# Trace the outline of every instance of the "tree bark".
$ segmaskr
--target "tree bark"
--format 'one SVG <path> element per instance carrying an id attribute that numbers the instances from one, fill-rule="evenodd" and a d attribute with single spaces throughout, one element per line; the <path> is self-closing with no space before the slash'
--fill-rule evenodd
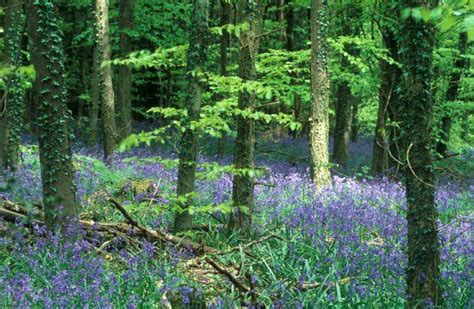
<path id="1" fill-rule="evenodd" d="M 187 61 L 188 81 L 188 87 L 189 95 L 187 101 L 188 118 L 185 122 L 184 126 L 185 130 L 181 138 L 179 158 L 179 165 L 177 191 L 177 196 L 186 198 L 186 200 L 182 205 L 182 211 L 177 214 L 175 219 L 174 226 L 175 230 L 180 231 L 187 230 L 192 228 L 192 217 L 187 210 L 193 201 L 192 194 L 195 188 L 195 175 L 197 162 L 197 143 L 198 133 L 191 126 L 191 122 L 199 120 L 202 97 L 202 87 L 200 83 L 200 73 L 207 58 L 207 54 L 209 35 L 209 23 L 208 18 L 209 0 L 193 0 L 193 6 L 192 23 L 193 27 L 190 33 L 190 41 Z"/>
<path id="2" fill-rule="evenodd" d="M 311 52 L 312 56 L 311 67 L 312 103 L 310 137 L 310 147 L 312 163 L 312 178 L 316 188 L 320 189 L 331 184 L 331 176 L 329 170 L 329 153 L 328 149 L 329 131 L 329 101 L 330 85 L 328 69 L 328 45 L 327 41 L 328 25 L 328 19 L 327 4 L 325 0 L 311 0 L 311 15 Z"/>
<path id="3" fill-rule="evenodd" d="M 342 74 L 342 78 L 338 82 L 336 86 L 335 115 L 334 141 L 333 154 L 333 162 L 344 169 L 347 167 L 349 156 L 349 143 L 351 131 L 351 110 L 353 110 L 353 105 L 356 103 L 349 84 L 349 80 Z M 337 13 L 341 18 L 342 27 L 341 31 L 343 36 L 356 36 L 360 31 L 361 27 L 360 23 L 362 12 L 360 3 L 356 4 L 353 3 L 348 5 L 341 5 Z M 342 72 L 351 73 L 353 69 L 346 55 L 342 55 L 340 64 Z M 352 43 L 345 48 L 348 54 L 355 57 L 359 56 L 359 51 Z"/>
<path id="4" fill-rule="evenodd" d="M 333 160 L 334 163 L 345 169 L 347 165 L 349 157 L 349 148 L 351 117 L 351 109 L 352 97 L 351 90 L 347 81 L 341 81 L 339 85 L 336 87 L 335 118 L 336 121 L 334 133 Z M 346 68 L 350 65 L 345 57 L 343 58 L 341 66 Z"/>
<path id="5" fill-rule="evenodd" d="M 112 79 L 112 72 L 111 65 L 108 63 L 111 59 L 111 54 L 109 22 L 109 0 L 96 0 L 95 6 L 96 22 L 96 28 L 97 44 L 99 56 L 100 76 L 99 74 L 100 83 L 101 111 L 104 140 L 104 154 L 106 159 L 111 156 L 115 150 L 117 142 L 117 133 L 115 117 L 115 97 Z"/>
<path id="6" fill-rule="evenodd" d="M 437 224 L 438 215 L 435 203 L 435 176 L 432 169 L 433 155 L 432 115 L 433 99 L 431 87 L 432 73 L 432 53 L 435 43 L 435 32 L 433 24 L 409 17 L 402 22 L 400 31 L 401 47 L 401 60 L 403 67 L 403 77 L 401 82 L 402 92 L 402 99 L 398 110 L 400 127 L 400 137 L 402 152 L 405 156 L 404 181 L 406 187 L 408 234 L 408 244 L 407 282 L 408 308 L 423 308 L 428 306 L 426 302 L 432 303 L 435 307 L 441 305 L 440 251 Z M 432 7 L 436 5 L 435 1 L 425 0 L 404 0 L 404 8 L 422 7 L 428 5 Z"/>
<path id="7" fill-rule="evenodd" d="M 21 136 L 24 119 L 25 103 L 26 96 L 21 76 L 15 71 L 8 75 L 5 81 L 6 89 L 5 100 L 0 109 L 0 169 L 4 168 L 13 171 L 18 163 L 20 151 Z M 22 36 L 25 24 L 25 18 L 21 0 L 9 0 L 5 2 L 8 9 L 5 10 L 4 25 L 4 62 L 6 66 L 14 70 L 21 64 L 21 46 Z"/>
<path id="8" fill-rule="evenodd" d="M 35 0 L 27 0 L 28 31 L 30 40 L 31 60 L 36 72 L 36 81 L 38 88 L 36 104 L 39 116 L 37 120 L 39 139 L 39 149 L 41 168 L 44 207 L 46 224 L 53 230 L 59 229 L 64 233 L 68 223 L 77 220 L 77 216 L 73 166 L 70 145 L 70 131 L 67 124 L 70 119 L 70 111 L 67 110 L 64 83 L 64 75 L 65 71 L 63 62 L 64 56 L 61 34 L 58 24 L 58 16 L 56 12 L 55 2 L 51 0 L 46 0 L 39 2 Z"/>
<path id="9" fill-rule="evenodd" d="M 360 127 L 359 122 L 358 116 L 359 118 L 359 103 L 355 99 L 352 103 L 352 112 L 351 127 L 350 132 L 351 132 L 350 136 L 352 136 L 350 138 L 352 142 L 357 142 L 359 137 L 359 131 Z"/>
<path id="10" fill-rule="evenodd" d="M 230 34 L 228 31 L 224 31 L 220 38 L 220 72 L 221 76 L 227 76 L 228 74 L 227 70 L 228 62 L 228 50 L 230 46 Z M 224 0 L 221 0 L 221 13 L 220 26 L 227 25 L 231 23 L 231 13 L 232 7 L 231 3 Z M 222 135 L 218 142 L 217 153 L 218 157 L 221 158 L 225 155 L 226 139 L 226 133 L 222 131 Z"/>
<path id="11" fill-rule="evenodd" d="M 446 95 L 446 101 L 449 103 L 457 100 L 458 93 L 460 81 L 464 70 L 468 69 L 469 63 L 468 59 L 462 57 L 462 55 L 466 54 L 468 37 L 466 32 L 461 32 L 459 38 L 459 54 L 456 58 L 454 65 L 454 71 L 450 78 L 448 87 Z M 440 140 L 438 141 L 436 150 L 441 156 L 445 156 L 448 149 L 448 145 L 450 137 L 450 133 L 452 125 L 452 119 L 448 112 L 444 111 L 445 113 L 441 120 Z"/>
<path id="12" fill-rule="evenodd" d="M 396 137 L 394 132 L 395 128 L 386 128 L 386 120 L 392 113 L 391 120 L 396 122 L 396 118 L 390 110 L 397 110 L 397 105 L 400 100 L 399 94 L 397 88 L 400 82 L 401 72 L 399 67 L 395 64 L 391 64 L 384 60 L 380 60 L 380 77 L 379 104 L 375 133 L 374 138 L 373 151 L 372 174 L 378 175 L 384 172 L 390 167 L 389 163 L 394 161 L 389 152 L 397 159 L 399 155 L 394 146 Z M 382 34 L 382 40 L 389 53 L 389 56 L 396 61 L 399 61 L 398 52 L 398 44 L 395 38 L 395 34 L 387 27 L 381 28 Z"/>
<path id="13" fill-rule="evenodd" d="M 234 211 L 229 220 L 229 228 L 249 230 L 251 224 L 254 205 L 254 179 L 248 171 L 254 169 L 255 149 L 255 124 L 253 119 L 239 115 L 236 117 L 237 125 L 237 135 L 235 143 L 233 164 L 239 172 L 234 175 L 232 197 L 233 201 Z M 243 82 L 248 82 L 256 79 L 256 58 L 259 45 L 258 36 L 261 15 L 259 6 L 260 0 L 253 0 L 247 1 L 241 0 L 239 3 L 239 15 L 243 20 L 249 24 L 249 29 L 242 33 L 240 39 L 239 69 L 238 73 Z M 245 89 L 239 93 L 238 106 L 240 110 L 248 109 L 253 110 L 255 107 L 256 94 Z"/>
<path id="14" fill-rule="evenodd" d="M 132 71 L 130 66 L 119 66 L 118 71 L 118 91 L 117 96 L 120 113 L 120 135 L 121 139 L 124 139 L 132 133 L 132 100 L 131 96 L 132 78 Z M 123 58 L 133 51 L 130 37 L 128 32 L 132 30 L 133 24 L 133 0 L 119 0 L 120 18 L 119 17 L 120 36 L 120 54 Z"/>
<path id="15" fill-rule="evenodd" d="M 295 19 L 295 15 L 293 3 L 291 3 L 291 0 L 285 0 L 285 5 L 287 6 L 286 21 L 286 48 L 289 52 L 294 50 L 294 37 Z"/>
<path id="16" fill-rule="evenodd" d="M 91 80 L 91 106 L 89 110 L 89 128 L 90 132 L 88 142 L 89 146 L 92 147 L 97 144 L 98 128 L 98 122 L 100 103 L 100 92 L 99 88 L 100 78 L 100 69 L 98 49 L 97 46 L 94 46 L 93 51 L 92 77 Z"/>

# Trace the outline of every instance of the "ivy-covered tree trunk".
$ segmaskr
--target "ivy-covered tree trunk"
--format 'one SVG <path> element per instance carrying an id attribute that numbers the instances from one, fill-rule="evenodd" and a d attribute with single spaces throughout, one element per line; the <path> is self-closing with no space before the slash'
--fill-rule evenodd
<path id="1" fill-rule="evenodd" d="M 232 196 L 234 211 L 230 216 L 229 225 L 230 228 L 241 229 L 249 229 L 252 219 L 252 214 L 254 206 L 254 179 L 248 171 L 254 169 L 255 147 L 255 124 L 253 119 L 239 115 L 236 117 L 237 125 L 237 135 L 235 143 L 233 163 L 238 173 L 234 174 Z M 258 30 L 260 19 L 260 1 L 256 0 L 245 1 L 241 0 L 239 3 L 239 14 L 244 22 L 249 24 L 249 29 L 241 33 L 240 40 L 239 69 L 238 74 L 244 83 L 255 80 L 256 78 L 256 57 L 259 45 L 258 34 Z M 238 105 L 239 110 L 253 110 L 255 107 L 255 93 L 246 89 L 242 89 L 239 94 Z"/>
<path id="2" fill-rule="evenodd" d="M 122 66 L 124 65 L 118 67 L 118 81 L 117 94 L 120 113 L 120 135 L 121 139 L 124 139 L 132 133 L 132 102 L 131 98 L 132 76 L 132 71 L 130 66 Z M 120 15 L 119 19 L 120 33 L 120 48 L 121 56 L 124 57 L 128 55 L 132 50 L 131 41 L 129 33 L 132 29 L 133 25 L 133 0 L 119 0 Z"/>
<path id="3" fill-rule="evenodd" d="M 310 149 L 312 162 L 312 178 L 315 185 L 318 189 L 327 186 L 331 184 L 331 176 L 329 170 L 329 153 L 328 149 L 329 131 L 329 101 L 330 85 L 328 69 L 328 44 L 327 40 L 328 26 L 328 12 L 326 0 L 311 0 L 311 55 L 312 53 L 311 68 L 312 102 L 310 136 Z"/>
<path id="4" fill-rule="evenodd" d="M 118 136 L 117 135 L 115 116 L 115 97 L 112 79 L 112 71 L 110 63 L 108 63 L 111 59 L 110 33 L 109 26 L 109 0 L 95 0 L 96 28 L 97 45 L 99 54 L 100 78 L 100 82 L 101 114 L 103 130 L 104 154 L 107 159 L 115 150 Z"/>
<path id="5" fill-rule="evenodd" d="M 5 10 L 4 23 L 4 61 L 5 65 L 14 71 L 6 77 L 5 83 L 6 87 L 4 100 L 1 105 L 0 112 L 0 169 L 14 170 L 18 162 L 21 139 L 21 132 L 23 125 L 23 118 L 25 107 L 25 91 L 21 76 L 16 72 L 16 68 L 20 65 L 21 57 L 21 41 L 25 24 L 25 18 L 21 0 L 7 0 L 6 5 L 8 9 Z"/>
<path id="6" fill-rule="evenodd" d="M 402 99 L 399 107 L 400 139 L 403 154 L 405 154 L 404 179 L 406 189 L 408 234 L 408 263 L 406 272 L 408 303 L 409 308 L 424 308 L 428 302 L 436 306 L 441 304 L 440 251 L 437 224 L 438 215 L 435 203 L 435 177 L 433 171 L 433 151 L 432 118 L 433 100 L 431 87 L 432 73 L 432 54 L 435 43 L 435 30 L 432 24 L 409 16 L 402 23 L 400 34 L 401 43 L 400 52 L 403 74 L 401 83 L 402 91 Z M 404 0 L 404 8 L 423 7 L 436 5 L 435 1 L 425 0 Z"/>
<path id="7" fill-rule="evenodd" d="M 188 117 L 184 123 L 184 132 L 181 138 L 180 146 L 177 191 L 178 197 L 183 197 L 186 201 L 181 205 L 183 209 L 176 216 L 174 224 L 175 230 L 180 231 L 187 230 L 192 227 L 192 218 L 187 209 L 192 203 L 193 199 L 190 195 L 193 194 L 195 187 L 195 178 L 197 155 L 197 143 L 198 133 L 195 128 L 192 128 L 192 122 L 199 120 L 202 97 L 202 87 L 200 83 L 201 75 L 204 64 L 207 59 L 207 54 L 209 35 L 208 13 L 209 5 L 209 0 L 193 0 L 192 27 L 189 38 L 190 42 L 189 46 L 187 62 L 188 80 L 188 96 L 186 109 L 188 113 Z"/>
<path id="8" fill-rule="evenodd" d="M 73 180 L 74 174 L 70 144 L 70 131 L 67 126 L 71 117 L 66 105 L 66 96 L 64 84 L 64 75 L 65 71 L 63 62 L 64 56 L 62 42 L 62 34 L 59 28 L 58 16 L 54 0 L 27 0 L 28 33 L 30 41 L 31 61 L 36 71 L 37 97 L 35 101 L 38 115 L 37 122 L 42 181 L 44 211 L 46 224 L 53 230 L 61 229 L 63 231 L 67 224 L 77 220 L 75 188 Z"/>
<path id="9" fill-rule="evenodd" d="M 230 45 L 230 33 L 224 30 L 220 38 L 220 73 L 223 77 L 228 75 L 227 67 L 229 58 L 228 56 L 228 52 Z M 227 25 L 231 23 L 231 16 L 232 4 L 225 0 L 221 0 L 221 11 L 220 26 Z M 224 156 L 226 144 L 226 134 L 227 133 L 223 132 L 221 137 L 218 142 L 217 153 L 220 158 Z"/>
<path id="10" fill-rule="evenodd" d="M 384 172 L 390 167 L 389 163 L 394 161 L 389 152 L 398 160 L 398 153 L 393 145 L 396 141 L 395 132 L 396 128 L 387 128 L 386 121 L 391 113 L 392 115 L 390 120 L 395 121 L 394 113 L 389 112 L 397 109 L 396 105 L 400 102 L 400 97 L 397 88 L 399 84 L 401 73 L 400 69 L 396 64 L 392 64 L 382 59 L 379 64 L 380 68 L 380 80 L 379 103 L 376 126 L 374 137 L 372 171 L 373 175 L 378 175 Z M 385 26 L 382 30 L 382 40 L 389 53 L 389 56 L 396 61 L 399 61 L 398 54 L 398 44 L 395 38 L 394 32 Z"/>
<path id="11" fill-rule="evenodd" d="M 463 57 L 466 53 L 468 40 L 466 32 L 461 32 L 459 38 L 459 52 L 454 63 L 454 70 L 451 76 L 446 94 L 446 100 L 449 104 L 457 100 L 458 93 L 460 81 L 464 70 L 468 68 L 469 64 L 468 59 Z M 452 125 L 452 117 L 449 111 L 452 109 L 448 108 L 441 120 L 440 139 L 437 144 L 437 148 L 436 149 L 439 154 L 445 156 L 448 149 L 448 145 L 450 137 L 450 133 Z"/>
<path id="12" fill-rule="evenodd" d="M 94 46 L 93 51 L 92 73 L 91 84 L 91 105 L 89 111 L 89 132 L 88 144 L 91 148 L 97 144 L 98 130 L 98 126 L 100 103 L 100 91 L 99 87 L 100 79 L 100 72 L 99 55 L 97 46 Z"/>

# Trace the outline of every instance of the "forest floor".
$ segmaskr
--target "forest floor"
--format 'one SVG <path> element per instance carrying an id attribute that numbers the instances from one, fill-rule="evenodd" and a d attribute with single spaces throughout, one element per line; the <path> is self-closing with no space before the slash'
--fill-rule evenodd
<path id="1" fill-rule="evenodd" d="M 228 308 L 247 303 L 289 308 L 335 307 L 402 308 L 405 304 L 405 284 L 404 280 L 406 232 L 404 189 L 400 184 L 385 178 L 372 178 L 369 173 L 371 143 L 366 138 L 351 144 L 351 160 L 348 170 L 334 173 L 334 187 L 320 192 L 314 192 L 308 178 L 306 140 L 290 138 L 276 141 L 260 141 L 257 148 L 258 166 L 262 167 L 255 191 L 256 211 L 251 238 L 222 229 L 231 196 L 232 176 L 218 166 L 216 157 L 212 155 L 213 143 L 205 146 L 200 162 L 194 212 L 196 229 L 172 241 L 159 242 L 151 237 L 139 237 L 140 228 L 132 226 L 119 210 L 108 205 L 112 198 L 142 227 L 168 235 L 173 218 L 177 172 L 174 154 L 157 146 L 135 149 L 116 155 L 108 165 L 102 161 L 100 152 L 76 147 L 74 157 L 78 198 L 81 203 L 81 219 L 90 222 L 120 222 L 131 227 L 131 235 L 98 233 L 84 237 L 72 244 L 59 242 L 58 237 L 49 235 L 40 225 L 32 229 L 22 222 L 15 224 L 0 221 L 0 273 L 1 307 L 83 307 L 98 308 L 117 307 L 162 308 L 199 307 Z M 472 290 L 474 275 L 473 215 L 474 183 L 472 162 L 474 152 L 472 148 L 439 163 L 440 181 L 437 185 L 436 202 L 440 214 L 439 229 L 442 251 L 442 274 L 445 305 L 450 308 L 467 308 L 474 305 Z M 41 197 L 41 185 L 37 146 L 23 146 L 22 161 L 14 183 L 4 181 L 5 190 L 0 197 L 31 210 Z M 196 244 L 215 249 L 211 253 L 196 248 Z M 231 162 L 231 156 L 218 161 L 224 165 Z M 188 246 L 185 240 L 192 240 L 195 245 Z"/>

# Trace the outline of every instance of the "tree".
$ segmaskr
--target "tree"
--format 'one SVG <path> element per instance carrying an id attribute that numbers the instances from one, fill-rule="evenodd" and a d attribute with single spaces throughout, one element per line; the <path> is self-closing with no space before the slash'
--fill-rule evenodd
<path id="1" fill-rule="evenodd" d="M 336 109 L 335 118 L 336 122 L 334 134 L 333 161 L 337 164 L 344 168 L 347 166 L 349 155 L 349 141 L 350 137 L 352 109 L 355 102 L 351 90 L 347 76 L 352 68 L 347 56 L 342 55 L 341 66 L 342 75 L 336 86 L 335 111 Z M 338 13 L 342 20 L 342 36 L 352 36 L 357 35 L 361 28 L 361 17 L 362 13 L 360 4 L 351 3 L 351 4 L 340 5 L 340 9 Z M 352 56 L 356 56 L 358 52 L 354 45 L 350 44 L 347 49 L 348 54 Z"/>
<path id="2" fill-rule="evenodd" d="M 18 162 L 21 139 L 21 132 L 23 125 L 23 116 L 25 108 L 25 91 L 21 75 L 17 72 L 21 59 L 21 41 L 25 24 L 25 18 L 21 0 L 9 0 L 5 2 L 7 7 L 5 11 L 4 24 L 5 33 L 4 40 L 4 45 L 5 49 L 4 56 L 4 64 L 14 71 L 8 76 L 5 82 L 6 87 L 4 100 L 0 112 L 0 169 L 14 170 Z"/>
<path id="3" fill-rule="evenodd" d="M 130 66 L 123 65 L 118 67 L 118 84 L 117 91 L 118 107 L 120 111 L 120 136 L 123 140 L 132 133 L 132 105 L 131 98 L 132 76 L 132 71 Z M 127 56 L 132 50 L 130 35 L 133 25 L 133 0 L 120 0 L 119 3 L 120 18 L 119 16 L 120 38 L 120 53 L 122 57 Z"/>
<path id="4" fill-rule="evenodd" d="M 311 5 L 311 53 L 312 57 L 311 64 L 312 112 L 311 110 L 310 147 L 312 166 L 312 178 L 316 187 L 319 188 L 330 185 L 331 181 L 331 176 L 329 170 L 329 154 L 328 150 L 329 128 L 329 93 L 328 52 L 327 34 L 328 28 L 328 18 L 327 5 L 325 0 L 312 0 Z"/>
<path id="5" fill-rule="evenodd" d="M 396 121 L 396 115 L 397 105 L 400 101 L 399 92 L 397 88 L 399 86 L 401 75 L 401 71 L 397 64 L 391 63 L 384 59 L 379 59 L 380 75 L 379 103 L 376 126 L 374 137 L 373 150 L 372 173 L 377 176 L 387 170 L 394 161 L 390 154 L 398 159 L 398 153 L 396 145 L 396 129 L 392 127 L 387 127 L 387 120 L 389 117 L 391 121 Z M 384 47 L 388 49 L 389 57 L 398 62 L 399 61 L 398 50 L 398 44 L 394 30 L 385 23 L 380 24 L 380 30 Z"/>
<path id="6" fill-rule="evenodd" d="M 110 63 L 111 57 L 111 52 L 109 26 L 109 0 L 95 0 L 96 27 L 97 47 L 100 69 L 100 76 L 99 74 L 100 83 L 101 113 L 104 137 L 104 154 L 107 159 L 115 151 L 117 140 L 117 134 L 115 118 L 115 97 L 112 80 L 112 71 Z"/>
<path id="7" fill-rule="evenodd" d="M 64 75 L 65 71 L 63 61 L 64 57 L 61 32 L 59 28 L 58 17 L 54 0 L 29 0 L 26 2 L 28 30 L 30 42 L 31 60 L 36 72 L 37 93 L 36 108 L 38 113 L 37 124 L 38 131 L 44 208 L 46 224 L 53 230 L 60 229 L 64 230 L 67 224 L 77 219 L 75 188 L 73 180 L 74 174 L 70 144 L 70 132 L 68 125 L 70 118 L 70 113 L 67 108 L 64 84 Z"/>
<path id="8" fill-rule="evenodd" d="M 233 163 L 238 172 L 234 175 L 233 182 L 232 197 L 234 209 L 234 213 L 230 216 L 229 227 L 238 229 L 249 228 L 251 223 L 254 204 L 254 180 L 249 170 L 254 170 L 255 148 L 255 121 L 248 117 L 239 114 L 236 118 L 237 126 L 237 135 L 235 143 Z M 238 74 L 244 83 L 255 80 L 256 78 L 256 57 L 259 46 L 258 36 L 261 16 L 259 0 L 239 1 L 239 16 L 250 26 L 240 34 L 240 42 L 239 67 Z M 238 107 L 241 111 L 246 109 L 253 110 L 255 107 L 256 98 L 254 92 L 244 88 L 239 92 Z"/>
<path id="9" fill-rule="evenodd" d="M 426 301 L 436 305 L 441 305 L 440 268 L 440 253 L 437 224 L 438 215 L 435 203 L 435 176 L 433 172 L 433 140 L 431 123 L 432 119 L 433 102 L 431 86 L 432 74 L 432 53 L 434 46 L 436 33 L 432 24 L 411 16 L 402 21 L 400 32 L 400 59 L 403 66 L 403 74 L 401 82 L 402 98 L 398 111 L 400 127 L 400 140 L 403 154 L 405 154 L 404 179 L 407 203 L 408 240 L 407 291 L 409 308 L 424 307 Z M 428 0 L 404 0 L 404 8 L 414 8 L 435 5 L 434 1 Z"/>
<path id="10" fill-rule="evenodd" d="M 91 90 L 91 105 L 89 111 L 89 129 L 90 133 L 88 139 L 88 145 L 91 147 L 97 144 L 99 112 L 100 106 L 100 91 L 99 87 L 100 79 L 100 71 L 99 56 L 98 47 L 94 45 L 93 49 L 92 70 L 92 76 L 90 84 Z"/>
<path id="11" fill-rule="evenodd" d="M 192 228 L 192 218 L 187 209 L 193 200 L 191 195 L 194 191 L 197 154 L 198 147 L 197 142 L 198 134 L 192 126 L 192 122 L 199 120 L 202 97 L 202 87 L 200 82 L 203 66 L 207 58 L 207 53 L 209 34 L 208 12 L 209 8 L 209 0 L 193 0 L 192 26 L 189 39 L 189 48 L 187 57 L 188 85 L 188 91 L 187 104 L 186 108 L 188 115 L 184 128 L 185 130 L 181 138 L 180 147 L 177 192 L 178 196 L 186 199 L 183 205 L 182 211 L 176 215 L 174 227 L 178 231 L 186 230 Z"/>
<path id="12" fill-rule="evenodd" d="M 468 38 L 466 32 L 461 32 L 459 36 L 459 54 L 456 58 L 454 64 L 454 70 L 450 78 L 448 88 L 446 94 L 446 101 L 450 103 L 457 100 L 460 81 L 464 70 L 468 69 L 469 63 L 468 59 L 462 56 L 466 54 Z M 441 120 L 440 140 L 438 141 L 436 149 L 439 154 L 445 156 L 448 149 L 448 144 L 450 137 L 450 133 L 452 125 L 452 119 L 448 110 L 445 115 L 444 114 Z"/>
<path id="13" fill-rule="evenodd" d="M 231 39 L 229 31 L 223 31 L 223 32 L 220 38 L 220 74 L 223 76 L 227 76 L 228 74 L 227 68 L 229 59 L 228 52 L 230 45 L 230 39 Z M 224 26 L 230 24 L 231 20 L 232 4 L 225 0 L 221 0 L 221 11 L 220 26 Z M 223 132 L 221 137 L 218 142 L 218 148 L 217 152 L 218 156 L 222 158 L 224 156 L 226 143 L 226 134 Z"/>

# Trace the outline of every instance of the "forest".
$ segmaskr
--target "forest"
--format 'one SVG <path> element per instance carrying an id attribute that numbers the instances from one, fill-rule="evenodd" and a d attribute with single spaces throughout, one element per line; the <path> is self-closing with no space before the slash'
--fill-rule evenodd
<path id="1" fill-rule="evenodd" d="M 0 52 L 0 308 L 474 308 L 474 256 L 474 0 L 0 0 Z"/>

